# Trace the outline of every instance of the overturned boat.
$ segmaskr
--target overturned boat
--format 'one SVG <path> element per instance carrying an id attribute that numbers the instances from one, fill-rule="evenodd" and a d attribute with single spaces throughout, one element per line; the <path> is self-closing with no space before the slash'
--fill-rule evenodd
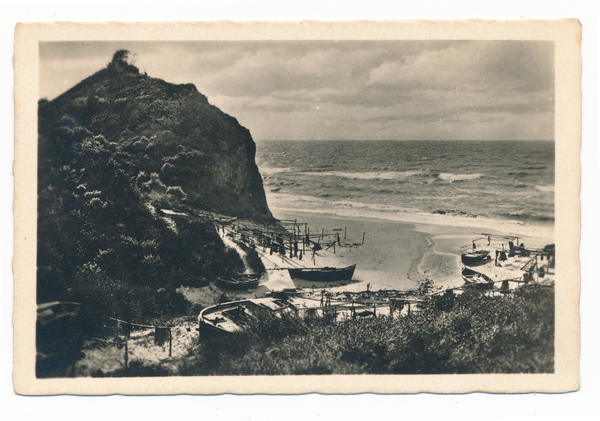
<path id="1" fill-rule="evenodd" d="M 234 301 L 220 304 L 203 309 L 198 316 L 200 337 L 205 335 L 210 336 L 221 333 L 229 333 L 241 330 L 244 324 L 253 319 L 257 319 L 261 312 L 267 312 L 275 314 L 280 314 L 284 312 L 296 310 L 294 306 L 284 299 L 272 297 L 262 298 Z"/>
<path id="2" fill-rule="evenodd" d="M 467 265 L 471 265 L 476 264 L 480 262 L 489 257 L 489 251 L 485 250 L 479 250 L 481 251 L 476 251 L 471 253 L 461 254 L 461 260 L 463 264 Z"/>
<path id="3" fill-rule="evenodd" d="M 348 267 L 342 268 L 329 267 L 315 268 L 300 268 L 288 269 L 291 279 L 300 279 L 308 281 L 321 282 L 344 281 L 351 280 L 355 270 L 356 266 L 355 264 Z"/>

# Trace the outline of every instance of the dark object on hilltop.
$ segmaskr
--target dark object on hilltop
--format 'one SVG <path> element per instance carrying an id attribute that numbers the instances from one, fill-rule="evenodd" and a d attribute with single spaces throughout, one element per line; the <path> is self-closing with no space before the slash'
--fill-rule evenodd
<path id="1" fill-rule="evenodd" d="M 351 280 L 355 270 L 356 265 L 343 268 L 328 267 L 318 268 L 309 268 L 287 269 L 292 279 L 301 279 L 309 281 L 321 282 L 342 281 Z"/>

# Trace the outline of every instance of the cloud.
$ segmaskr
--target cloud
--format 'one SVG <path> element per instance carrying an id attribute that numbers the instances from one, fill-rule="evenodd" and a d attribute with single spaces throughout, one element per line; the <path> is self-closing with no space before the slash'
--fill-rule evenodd
<path id="1" fill-rule="evenodd" d="M 431 50 L 427 49 L 412 55 L 405 55 L 400 60 L 386 61 L 369 72 L 368 85 L 378 84 L 400 86 L 406 89 L 415 89 L 425 87 L 451 90 L 456 89 L 469 89 L 499 86 L 532 90 L 552 88 L 553 82 L 553 44 L 544 42 L 535 43 L 511 42 L 464 42 L 451 45 L 443 49 Z"/>
<path id="2" fill-rule="evenodd" d="M 193 83 L 213 104 L 237 118 L 258 139 L 312 138 L 353 139 L 458 139 L 476 136 L 480 138 L 553 138 L 554 104 L 554 45 L 547 42 L 480 41 L 294 41 L 212 42 L 136 42 L 46 43 L 40 46 L 40 94 L 51 99 L 107 64 L 117 49 L 128 49 L 137 55 L 136 65 L 151 76 L 173 83 Z M 525 124 L 523 115 L 531 120 Z"/>

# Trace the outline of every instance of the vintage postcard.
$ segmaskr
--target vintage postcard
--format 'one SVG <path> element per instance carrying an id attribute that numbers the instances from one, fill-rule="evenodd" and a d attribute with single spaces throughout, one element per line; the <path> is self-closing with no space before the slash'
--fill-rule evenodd
<path id="1" fill-rule="evenodd" d="M 23 23 L 16 27 L 15 64 L 15 210 L 14 387 L 17 394 L 237 394 L 364 393 L 567 392 L 579 388 L 579 291 L 581 88 L 580 24 L 576 21 L 474 21 L 454 22 L 245 22 L 138 24 Z"/>

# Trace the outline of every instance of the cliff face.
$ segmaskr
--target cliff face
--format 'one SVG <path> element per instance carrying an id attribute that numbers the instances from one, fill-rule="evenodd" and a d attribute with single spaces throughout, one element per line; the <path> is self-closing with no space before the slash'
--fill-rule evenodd
<path id="1" fill-rule="evenodd" d="M 250 219 L 272 219 L 266 200 L 261 177 L 254 160 L 255 145 L 248 131 L 234 119 L 208 103 L 207 99 L 192 85 L 175 85 L 140 74 L 137 68 L 127 63 L 127 52 L 118 52 L 109 65 L 50 102 L 41 99 L 39 106 L 38 142 L 38 302 L 68 298 L 81 301 L 81 296 L 111 290 L 113 283 L 155 287 L 202 284 L 216 276 L 241 270 L 242 264 L 236 253 L 226 249 L 211 223 L 194 217 L 197 209 Z M 188 216 L 165 213 L 160 209 L 170 209 Z"/>
<path id="2" fill-rule="evenodd" d="M 53 101 L 43 106 L 44 123 L 39 132 L 43 135 L 49 134 L 54 147 L 67 148 L 90 137 L 101 136 L 109 143 L 113 142 L 137 159 L 136 170 L 149 174 L 155 173 L 166 186 L 180 186 L 187 195 L 187 204 L 197 208 L 245 218 L 264 219 L 272 218 L 266 202 L 262 181 L 255 162 L 255 145 L 248 130 L 240 125 L 237 120 L 209 104 L 206 98 L 192 84 L 175 85 L 140 74 L 136 68 L 126 63 L 120 54 L 104 69 L 83 81 Z"/>

